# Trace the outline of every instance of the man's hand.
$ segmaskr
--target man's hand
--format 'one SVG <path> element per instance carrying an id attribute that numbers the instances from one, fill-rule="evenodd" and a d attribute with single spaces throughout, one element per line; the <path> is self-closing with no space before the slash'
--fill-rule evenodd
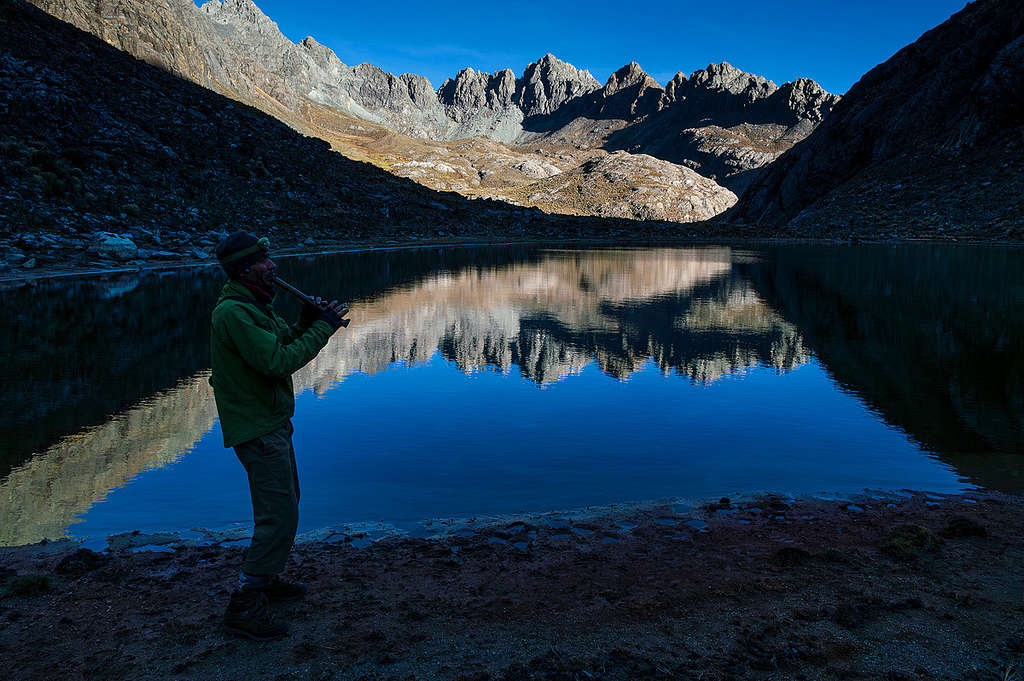
<path id="1" fill-rule="evenodd" d="M 307 328 L 320 318 L 323 311 L 323 301 L 318 297 L 313 299 L 315 305 L 307 303 L 303 303 L 300 313 L 299 320 L 299 326 L 303 328 Z"/>
<path id="2" fill-rule="evenodd" d="M 348 307 L 344 304 L 334 300 L 327 304 L 320 312 L 318 319 L 327 323 L 336 331 L 340 328 L 348 326 L 350 320 L 344 318 L 348 313 Z"/>

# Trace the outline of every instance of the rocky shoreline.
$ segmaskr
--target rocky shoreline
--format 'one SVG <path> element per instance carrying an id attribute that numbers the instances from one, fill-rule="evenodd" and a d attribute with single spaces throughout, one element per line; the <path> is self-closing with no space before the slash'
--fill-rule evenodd
<path id="1" fill-rule="evenodd" d="M 1014 238 L 995 239 L 986 234 L 950 234 L 892 235 L 887 238 L 862 238 L 850 235 L 844 238 L 817 238 L 779 235 L 774 237 L 754 234 L 741 226 L 723 225 L 697 232 L 681 224 L 676 234 L 655 236 L 644 230 L 619 230 L 612 234 L 583 234 L 569 239 L 537 233 L 513 232 L 486 236 L 461 234 L 454 229 L 442 236 L 412 235 L 402 238 L 360 239 L 315 239 L 297 234 L 272 234 L 272 250 L 276 257 L 314 256 L 351 252 L 466 246 L 494 246 L 528 244 L 556 244 L 560 247 L 585 247 L 606 245 L 667 246 L 686 246 L 716 244 L 750 246 L 765 243 L 894 243 L 917 242 L 948 243 L 981 243 L 1019 247 L 1022 241 Z M 176 245 L 131 233 L 99 233 L 89 240 L 76 236 L 63 238 L 55 234 L 23 235 L 15 239 L 0 239 L 0 289 L 29 284 L 37 280 L 217 266 L 213 247 L 227 232 L 212 230 L 186 239 Z"/>
<path id="2" fill-rule="evenodd" d="M 0 257 L 0 288 L 46 279 L 166 270 L 194 267 L 217 267 L 214 251 L 216 244 L 228 232 L 213 230 L 199 235 L 191 235 L 181 243 L 196 244 L 183 247 L 131 233 L 99 233 L 91 240 L 75 237 L 62 238 L 56 235 L 24 235 L 17 239 L 0 240 L 4 255 Z M 416 235 L 403 238 L 348 240 L 303 238 L 299 235 L 272 235 L 272 252 L 275 258 L 324 255 L 351 252 L 466 246 L 493 246 L 556 241 L 560 244 L 600 244 L 609 242 L 608 238 L 544 239 L 542 235 L 509 234 L 505 237 L 460 236 L 453 230 L 439 237 Z M 638 240 L 645 243 L 649 240 L 624 234 L 620 238 L 624 241 Z"/>
<path id="3" fill-rule="evenodd" d="M 305 601 L 278 609 L 293 631 L 286 640 L 260 644 L 224 635 L 218 622 L 244 548 L 224 542 L 140 551 L 126 540 L 99 554 L 59 542 L 0 550 L 0 650 L 17 680 L 97 678 L 264 679 L 1017 679 L 1024 656 L 1024 502 L 1018 497 L 982 492 L 948 495 L 907 493 L 793 498 L 771 495 L 688 506 L 670 503 L 454 524 L 430 537 L 396 536 L 360 544 L 357 532 L 301 543 L 294 552 L 288 574 L 311 585 Z"/>

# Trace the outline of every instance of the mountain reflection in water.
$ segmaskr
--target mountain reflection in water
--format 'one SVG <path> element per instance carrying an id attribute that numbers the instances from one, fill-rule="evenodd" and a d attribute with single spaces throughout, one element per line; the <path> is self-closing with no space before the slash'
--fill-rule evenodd
<path id="1" fill-rule="evenodd" d="M 543 388 L 578 373 L 594 361 L 606 375 L 624 382 L 652 360 L 662 372 L 702 385 L 761 366 L 784 374 L 816 357 L 841 386 L 975 484 L 1000 489 L 1021 489 L 1022 395 L 1024 268 L 1020 250 L 912 246 L 881 249 L 866 247 L 786 247 L 738 251 L 726 247 L 570 250 L 525 247 L 438 249 L 281 260 L 279 269 L 304 290 L 329 293 L 344 286 L 352 307 L 352 324 L 295 376 L 296 392 L 325 393 L 352 374 L 374 374 L 397 364 L 416 366 L 439 354 L 463 372 L 514 372 Z M 208 312 L 219 288 L 220 274 L 207 272 L 46 285 L 46 289 L 3 291 L 4 308 L 18 312 L 0 327 L 0 342 L 6 350 L 3 438 L 0 467 L 0 544 L 18 544 L 62 536 L 92 505 L 145 470 L 177 461 L 201 440 L 215 422 L 215 410 L 206 378 Z M 278 305 L 294 315 L 291 300 Z M 785 481 L 768 481 L 763 486 L 785 486 Z"/>
<path id="2" fill-rule="evenodd" d="M 764 362 L 783 370 L 799 364 L 804 356 L 798 333 L 759 301 L 748 283 L 734 279 L 729 249 L 549 252 L 541 262 L 515 264 L 499 269 L 470 269 L 439 274 L 354 307 L 351 331 L 330 344 L 316 365 L 336 379 L 354 371 L 377 371 L 398 360 L 416 362 L 428 359 L 437 348 L 463 372 L 488 368 L 504 372 L 516 367 L 525 378 L 542 385 L 575 373 L 595 358 L 606 374 L 624 380 L 650 357 L 663 369 L 705 381 Z"/>

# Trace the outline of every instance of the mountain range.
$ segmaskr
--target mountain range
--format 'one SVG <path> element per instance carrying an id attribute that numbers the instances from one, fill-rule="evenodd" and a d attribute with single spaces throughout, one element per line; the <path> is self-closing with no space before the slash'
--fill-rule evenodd
<path id="1" fill-rule="evenodd" d="M 350 67 L 312 37 L 292 44 L 251 0 L 214 0 L 199 7 L 187 0 L 29 0 L 68 24 L 29 10 L 25 0 L 1 0 L 0 154 L 5 163 L 0 183 L 0 243 L 7 269 L 70 259 L 109 261 L 86 237 L 109 232 L 138 241 L 138 262 L 161 257 L 204 257 L 223 229 L 241 221 L 305 246 L 326 239 L 419 239 L 451 235 L 614 236 L 626 233 L 651 237 L 732 235 L 830 237 L 966 236 L 1009 239 L 1024 236 L 1024 7 L 1013 0 L 978 0 L 868 73 L 840 100 L 804 78 L 781 86 L 723 63 L 676 76 L 662 87 L 635 63 L 626 64 L 601 85 L 587 72 L 547 54 L 517 75 L 508 69 L 490 75 L 466 68 L 437 87 L 415 74 L 396 76 L 368 63 Z M 170 253 L 167 243 L 192 239 L 198 248 Z M 116 259 L 132 261 L 130 248 Z"/>
<path id="2" fill-rule="evenodd" d="M 304 132 L 328 140 L 337 150 L 434 188 L 543 208 L 548 212 L 683 221 L 703 220 L 726 210 L 752 178 L 751 171 L 769 163 L 815 128 L 840 99 L 804 78 L 780 86 L 722 62 L 687 75 L 679 73 L 663 88 L 634 62 L 620 68 L 601 86 L 590 73 L 546 54 L 517 77 L 510 68 L 490 75 L 467 67 L 435 89 L 427 79 L 410 73 L 396 76 L 368 63 L 350 67 L 311 36 L 293 44 L 251 0 L 211 0 L 199 7 L 189 0 L 33 0 L 34 4 L 134 55 L 211 89 L 264 110 Z M 604 177 L 607 166 L 641 190 L 639 196 L 612 191 Z M 545 180 L 565 173 L 566 182 L 550 183 Z"/>

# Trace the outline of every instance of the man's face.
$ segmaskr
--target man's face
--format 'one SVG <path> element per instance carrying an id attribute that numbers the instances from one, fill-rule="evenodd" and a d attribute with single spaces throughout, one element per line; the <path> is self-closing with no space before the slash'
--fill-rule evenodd
<path id="1" fill-rule="evenodd" d="M 268 256 L 251 265 L 241 276 L 241 280 L 257 285 L 268 291 L 273 291 L 276 271 L 276 266 L 270 257 Z"/>

